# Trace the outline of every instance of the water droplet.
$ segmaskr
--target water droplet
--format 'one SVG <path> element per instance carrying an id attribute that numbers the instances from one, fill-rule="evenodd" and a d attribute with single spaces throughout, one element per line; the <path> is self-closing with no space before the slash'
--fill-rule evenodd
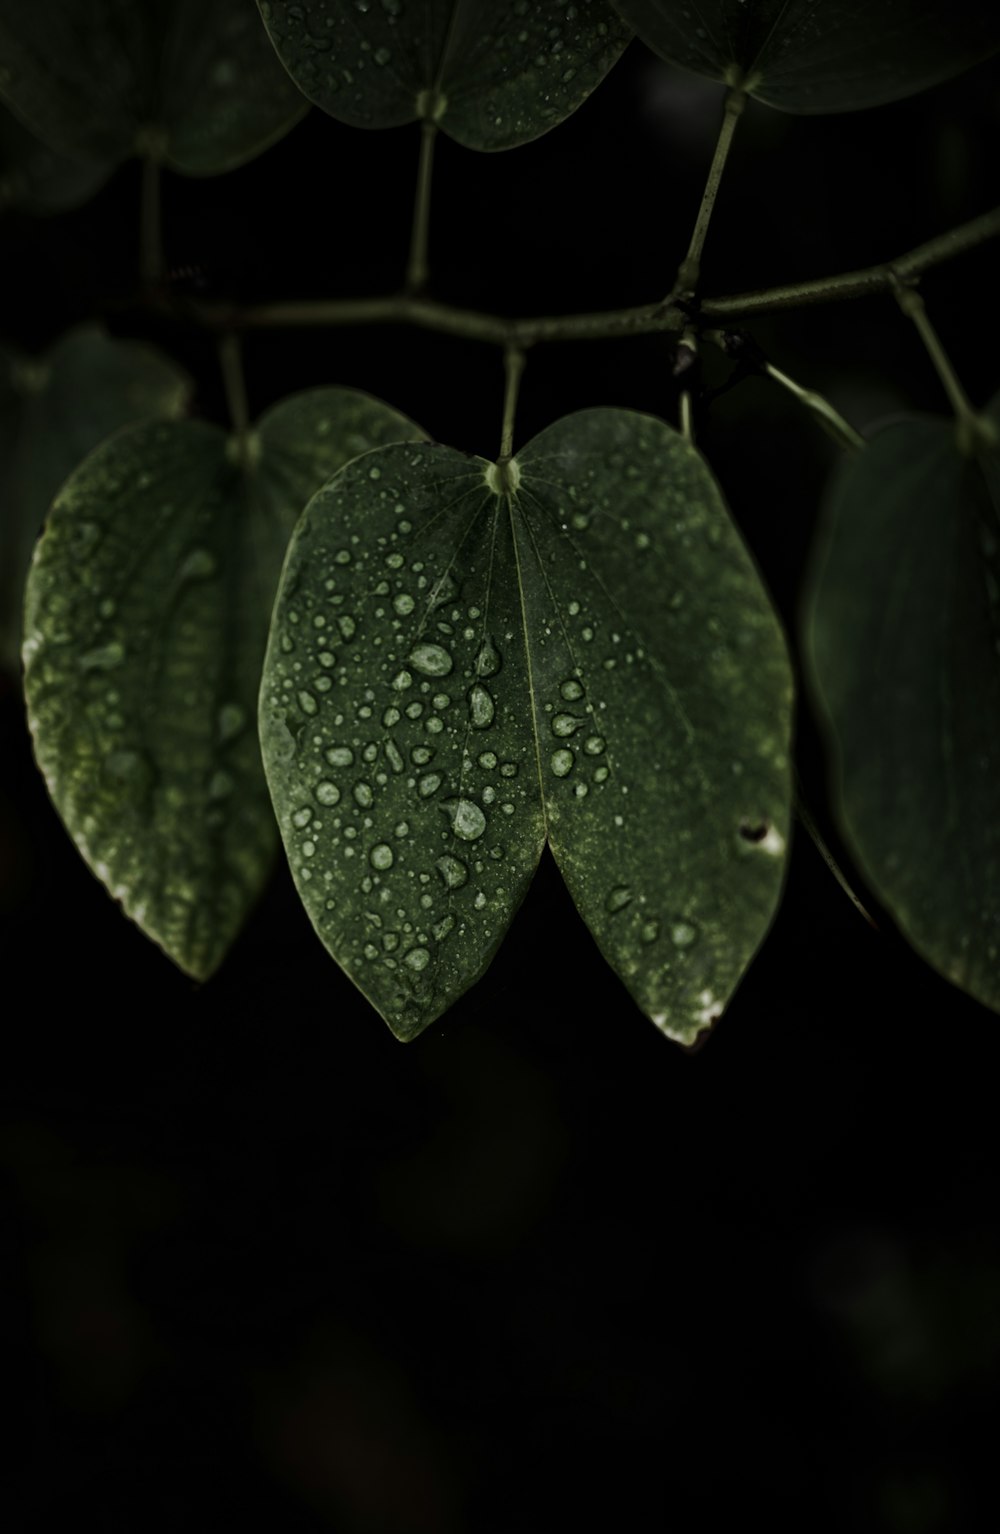
<path id="1" fill-rule="evenodd" d="M 484 909 L 487 903 L 487 897 L 485 893 L 480 890 L 475 895 L 473 903 L 475 909 L 480 910 Z"/>
<path id="2" fill-rule="evenodd" d="M 304 829 L 308 824 L 312 817 L 312 811 L 310 807 L 304 806 L 292 814 L 292 824 L 298 829 Z"/>
<path id="3" fill-rule="evenodd" d="M 494 675 L 500 670 L 502 662 L 499 652 L 491 640 L 487 638 L 483 643 L 477 656 L 475 669 L 478 676 L 487 677 Z"/>
<path id="4" fill-rule="evenodd" d="M 429 797 L 435 793 L 441 785 L 442 779 L 440 775 L 436 773 L 430 773 L 421 778 L 418 786 L 421 797 Z"/>
<path id="5" fill-rule="evenodd" d="M 117 641 L 113 641 L 107 644 L 86 652 L 80 657 L 79 664 L 82 670 L 109 670 L 118 666 L 124 661 L 126 653 L 124 645 Z"/>
<path id="6" fill-rule="evenodd" d="M 400 616 L 407 616 L 414 611 L 415 602 L 413 597 L 406 593 L 400 593 L 393 599 L 393 607 L 395 612 Z"/>
<path id="7" fill-rule="evenodd" d="M 564 747 L 553 753 L 550 760 L 551 771 L 559 778 L 567 776 L 573 768 L 575 759 L 573 753 Z"/>
<path id="8" fill-rule="evenodd" d="M 566 738 L 572 735 L 585 721 L 568 713 L 562 713 L 556 715 L 551 722 L 551 730 L 557 737 Z"/>
<path id="9" fill-rule="evenodd" d="M 584 694 L 584 688 L 578 680 L 574 679 L 568 679 L 561 684 L 560 689 L 561 696 L 568 701 L 574 701 L 580 699 Z"/>
<path id="10" fill-rule="evenodd" d="M 316 785 L 315 792 L 316 799 L 323 805 L 330 806 L 337 804 L 341 796 L 340 791 L 336 785 L 328 780 L 322 780 Z"/>
<path id="11" fill-rule="evenodd" d="M 472 726 L 480 730 L 488 727 L 492 724 L 495 713 L 495 707 L 493 699 L 485 687 L 478 683 L 471 688 L 469 695 L 470 716 Z"/>
<path id="12" fill-rule="evenodd" d="M 122 781 L 135 785 L 150 779 L 152 775 L 151 765 L 142 753 L 132 750 L 121 750 L 110 754 L 106 760 L 106 767 L 110 775 Z"/>
<path id="13" fill-rule="evenodd" d="M 592 736 L 587 739 L 584 748 L 585 752 L 590 755 L 600 755 L 606 748 L 606 742 L 603 737 L 597 736 Z"/>
<path id="14" fill-rule="evenodd" d="M 370 861 L 373 868 L 382 871 L 388 870 L 393 865 L 394 855 L 392 847 L 385 843 L 380 843 L 373 847 L 370 856 Z"/>
<path id="15" fill-rule="evenodd" d="M 367 782 L 361 781 L 354 786 L 353 792 L 353 796 L 357 804 L 363 808 L 370 808 L 373 802 L 373 793 L 371 787 Z"/>
<path id="16" fill-rule="evenodd" d="M 632 891 L 628 886 L 616 886 L 610 892 L 606 901 L 606 908 L 609 913 L 614 914 L 628 906 L 633 898 Z"/>
<path id="17" fill-rule="evenodd" d="M 420 972 L 426 968 L 430 961 L 430 953 L 426 948 L 416 947 L 409 950 L 405 956 L 404 963 L 413 971 Z"/>
<path id="18" fill-rule="evenodd" d="M 452 828 L 456 836 L 466 841 L 474 841 L 482 835 L 486 828 L 486 819 L 480 807 L 472 801 L 465 799 L 458 799 L 446 803 L 443 807 L 448 814 L 452 824 Z"/>
<path id="19" fill-rule="evenodd" d="M 649 943 L 655 941 L 659 934 L 659 922 L 653 919 L 644 923 L 641 929 L 641 937 L 644 942 Z"/>
<path id="20" fill-rule="evenodd" d="M 208 578 L 215 574 L 217 566 L 216 559 L 207 549 L 198 548 L 191 551 L 183 561 L 178 572 L 178 578 L 182 581 Z"/>
<path id="21" fill-rule="evenodd" d="M 437 677 L 448 675 L 453 670 L 453 659 L 441 645 L 429 642 L 422 642 L 414 647 L 408 658 L 413 667 L 423 675 Z"/>
<path id="22" fill-rule="evenodd" d="M 235 787 L 235 780 L 231 773 L 219 768 L 212 776 L 208 785 L 208 795 L 210 799 L 217 800 L 223 799 L 229 796 Z"/>
<path id="23" fill-rule="evenodd" d="M 232 739 L 241 732 L 245 724 L 246 716 L 244 709 L 236 703 L 226 703 L 220 708 L 217 719 L 217 732 L 220 743 L 224 743 Z"/>
<path id="24" fill-rule="evenodd" d="M 403 771 L 405 767 L 405 761 L 398 747 L 392 739 L 386 739 L 384 747 L 385 754 L 394 772 L 399 773 Z"/>
<path id="25" fill-rule="evenodd" d="M 352 765 L 354 761 L 354 752 L 350 747 L 341 746 L 328 748 L 325 754 L 327 762 L 333 767 L 346 767 Z"/>
<path id="26" fill-rule="evenodd" d="M 468 880 L 468 869 L 460 860 L 450 855 L 444 855 L 437 860 L 435 865 L 445 885 L 450 889 L 460 889 Z"/>
<path id="27" fill-rule="evenodd" d="M 689 947 L 697 941 L 698 935 L 698 929 L 690 922 L 684 919 L 679 919 L 674 922 L 671 929 L 671 939 L 676 946 L 682 948 Z"/>
<path id="28" fill-rule="evenodd" d="M 298 702 L 302 712 L 311 717 L 317 713 L 318 707 L 316 700 L 311 693 L 304 689 L 299 691 L 298 696 Z"/>

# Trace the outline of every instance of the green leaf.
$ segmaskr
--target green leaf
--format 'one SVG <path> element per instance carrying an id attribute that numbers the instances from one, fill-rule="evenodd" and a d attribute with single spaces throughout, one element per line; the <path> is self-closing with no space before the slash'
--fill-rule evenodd
<path id="1" fill-rule="evenodd" d="M 960 453 L 955 426 L 944 421 L 907 419 L 881 429 L 836 481 L 826 515 L 807 604 L 806 647 L 810 677 L 828 732 L 836 767 L 836 803 L 847 843 L 869 883 L 916 951 L 947 978 L 995 1010 L 1000 1010 L 1000 454 L 996 450 L 977 461 Z"/>
<path id="2" fill-rule="evenodd" d="M 0 352 L 0 665 L 19 669 L 22 595 L 32 552 L 44 518 L 59 487 L 81 460 L 113 431 L 146 417 L 174 417 L 184 412 L 191 381 L 175 363 L 145 344 L 111 339 L 99 326 L 87 325 L 66 334 L 42 358 L 21 358 Z"/>
<path id="3" fill-rule="evenodd" d="M 118 434 L 86 460 L 57 499 L 32 567 L 26 596 L 26 693 L 36 755 L 59 813 L 88 863 L 136 923 L 188 973 L 203 979 L 219 965 L 266 879 L 277 841 L 253 723 L 270 607 L 288 537 L 301 507 L 328 475 L 359 451 L 418 432 L 391 408 L 356 391 L 326 389 L 291 398 L 267 413 L 258 424 L 241 467 L 231 441 L 216 427 L 194 422 L 144 425 Z"/>
<path id="4" fill-rule="evenodd" d="M 688 1044 L 721 1013 L 768 927 L 779 896 L 789 816 L 790 673 L 782 634 L 756 571 L 700 454 L 661 421 L 622 410 L 598 409 L 571 416 L 543 432 L 505 470 L 438 445 L 394 446 L 355 460 L 315 496 L 296 529 L 277 596 L 261 691 L 261 734 L 265 766 L 294 877 L 321 940 L 402 1038 L 413 1037 L 463 993 L 486 968 L 529 884 L 546 837 L 586 923 L 640 1006 L 671 1037 Z"/>
<path id="5" fill-rule="evenodd" d="M 5 0 L 0 11 L 0 97 L 47 145 L 70 156 L 116 162 L 136 154 L 152 154 L 174 169 L 190 175 L 209 175 L 228 170 L 254 157 L 288 131 L 307 108 L 278 65 L 250 0 L 44 0 Z"/>
<path id="6" fill-rule="evenodd" d="M 828 113 L 870 107 L 900 99 L 948 79 L 1000 49 L 1000 7 L 977 0 L 801 0 L 613 0 L 618 10 L 644 41 L 665 60 L 742 88 L 771 106 L 793 113 Z"/>
<path id="7" fill-rule="evenodd" d="M 581 105 L 618 59 L 631 35 L 606 0 L 580 0 L 573 6 L 558 0 L 335 0 L 257 0 L 279 56 L 305 96 L 338 120 L 362 128 L 387 128 L 427 117 L 438 121 L 448 136 L 476 150 L 500 150 L 529 142 L 560 123 Z"/>
<path id="8" fill-rule="evenodd" d="M 33 134 L 11 113 L 0 105 L 0 213 L 14 207 L 35 214 L 53 213 L 79 206 L 95 194 L 107 180 L 113 167 L 107 163 L 71 159 L 52 150 Z"/>

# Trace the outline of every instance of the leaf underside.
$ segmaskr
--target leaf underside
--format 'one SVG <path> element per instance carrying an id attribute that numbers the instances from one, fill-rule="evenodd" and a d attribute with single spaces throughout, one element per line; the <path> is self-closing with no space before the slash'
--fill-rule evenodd
<path id="1" fill-rule="evenodd" d="M 190 391 L 190 380 L 172 360 L 143 343 L 113 339 L 97 326 L 88 324 L 65 334 L 42 358 L 28 359 L 0 356 L 0 663 L 13 671 L 20 667 L 22 596 L 32 552 L 46 514 L 61 484 L 91 450 L 116 430 L 147 417 L 173 418 L 183 413 Z"/>
<path id="2" fill-rule="evenodd" d="M 840 818 L 847 841 L 870 884 L 916 951 L 940 973 L 993 1009 L 1000 1011 L 1000 457 L 996 452 L 977 460 L 961 455 L 951 422 L 910 419 L 881 429 L 835 484 L 808 600 L 806 644 L 811 680 L 833 745 Z"/>
<path id="3" fill-rule="evenodd" d="M 522 144 L 550 130 L 577 109 L 618 59 L 631 35 L 607 0 L 579 0 L 575 6 L 555 0 L 387 0 L 355 5 L 339 0 L 257 0 L 276 50 L 298 86 L 310 100 L 340 121 L 362 128 L 386 128 L 433 116 L 449 136 L 475 150 L 498 150 Z"/>
<path id="4" fill-rule="evenodd" d="M 433 444 L 390 447 L 352 462 L 314 498 L 296 529 L 277 596 L 261 692 L 261 737 L 265 766 L 294 878 L 321 940 L 402 1039 L 416 1035 L 465 991 L 486 968 L 530 882 L 546 837 L 581 913 L 605 955 L 642 1008 L 667 1035 L 689 1044 L 721 1013 L 766 931 L 779 897 L 788 829 L 791 680 L 782 633 L 752 562 L 700 455 L 662 422 L 622 410 L 585 410 L 550 427 L 516 457 L 517 489 L 505 493 L 488 463 Z"/>
<path id="5" fill-rule="evenodd" d="M 977 0 L 955 0 L 944 6 L 937 0 L 613 0 L 619 12 L 649 46 L 663 58 L 710 77 L 743 86 L 758 99 L 785 111 L 804 114 L 836 112 L 866 108 L 900 99 L 948 79 L 1000 50 L 1000 7 Z"/>
<path id="6" fill-rule="evenodd" d="M 0 10 L 0 97 L 47 145 L 72 157 L 117 162 L 138 153 L 154 153 L 174 169 L 190 175 L 212 175 L 245 163 L 273 143 L 300 119 L 307 108 L 274 57 L 251 0 L 44 0 L 5 0 Z"/>
<path id="7" fill-rule="evenodd" d="M 35 751 L 56 807 L 85 859 L 136 923 L 182 968 L 201 979 L 216 969 L 261 890 L 278 844 L 253 723 L 271 602 L 291 527 L 309 496 L 350 457 L 375 445 L 420 434 L 404 417 L 355 390 L 313 390 L 280 403 L 260 420 L 251 440 L 252 466 L 243 469 L 221 429 L 195 422 L 144 425 L 118 434 L 85 461 L 57 499 L 32 566 L 26 597 L 25 687 Z"/>

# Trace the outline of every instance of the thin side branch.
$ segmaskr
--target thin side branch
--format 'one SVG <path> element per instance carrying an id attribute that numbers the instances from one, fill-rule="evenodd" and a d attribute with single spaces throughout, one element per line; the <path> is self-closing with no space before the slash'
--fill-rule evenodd
<path id="1" fill-rule="evenodd" d="M 421 122 L 421 140 L 410 247 L 405 286 L 407 294 L 418 295 L 426 285 L 429 273 L 428 260 L 428 243 L 434 150 L 437 137 L 437 125 L 434 121 L 426 119 Z"/>
<path id="2" fill-rule="evenodd" d="M 513 443 L 517 404 L 521 379 L 525 365 L 525 354 L 518 346 L 510 345 L 504 353 L 505 385 L 500 458 L 501 463 L 508 461 L 513 456 Z"/>
<path id="3" fill-rule="evenodd" d="M 726 96 L 723 119 L 698 214 L 692 234 L 687 254 L 678 271 L 675 290 L 678 295 L 688 297 L 693 295 L 697 288 L 700 274 L 700 261 L 723 173 L 729 154 L 737 122 L 745 106 L 746 96 L 742 90 L 730 89 Z"/>

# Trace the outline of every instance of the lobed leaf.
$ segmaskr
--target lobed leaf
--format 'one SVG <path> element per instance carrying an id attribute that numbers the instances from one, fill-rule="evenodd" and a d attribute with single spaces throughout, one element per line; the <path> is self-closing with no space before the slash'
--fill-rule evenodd
<path id="1" fill-rule="evenodd" d="M 32 552 L 44 519 L 61 484 L 91 450 L 117 429 L 146 417 L 174 418 L 183 412 L 190 392 L 190 379 L 173 361 L 145 344 L 111 338 L 98 325 L 86 325 L 67 333 L 41 358 L 29 359 L 0 354 L 0 663 L 13 670 L 19 667 L 23 591 Z"/>
<path id="2" fill-rule="evenodd" d="M 305 96 L 338 120 L 362 128 L 387 128 L 429 117 L 438 121 L 446 134 L 474 150 L 499 150 L 522 144 L 550 130 L 578 108 L 616 62 L 631 36 L 607 0 L 580 0 L 573 6 L 559 0 L 325 0 L 257 0 L 278 55 Z"/>
<path id="3" fill-rule="evenodd" d="M 289 130 L 307 108 L 278 65 L 250 0 L 45 0 L 5 0 L 0 12 L 0 98 L 51 148 L 72 157 L 115 163 L 136 154 L 152 154 L 174 169 L 190 175 L 214 175 L 252 159 Z"/>
<path id="4" fill-rule="evenodd" d="M 354 460 L 313 499 L 295 530 L 275 606 L 261 692 L 261 737 L 266 771 L 295 881 L 320 938 L 401 1038 L 412 1038 L 462 994 L 486 968 L 530 882 L 546 837 L 585 921 L 639 1004 L 667 1035 L 689 1044 L 719 1016 L 766 931 L 779 897 L 789 816 L 790 673 L 781 631 L 758 576 L 703 459 L 676 432 L 649 417 L 609 408 L 572 415 L 540 435 L 505 469 L 437 445 L 393 446 Z"/>
<path id="5" fill-rule="evenodd" d="M 811 684 L 826 725 L 835 764 L 837 803 L 845 838 L 870 885 L 918 953 L 944 976 L 994 1010 L 1000 1010 L 1000 455 L 996 448 L 977 459 L 962 454 L 953 422 L 907 418 L 879 431 L 835 483 L 825 517 L 806 605 L 805 646 Z"/>
<path id="6" fill-rule="evenodd" d="M 1000 8 L 977 0 L 953 0 L 945 6 L 938 0 L 613 0 L 619 12 L 647 44 L 664 59 L 746 90 L 769 105 L 789 112 L 806 114 L 847 111 L 889 103 L 946 80 L 1000 50 Z"/>
<path id="7" fill-rule="evenodd" d="M 36 754 L 57 809 L 87 862 L 137 924 L 187 972 L 202 979 L 216 968 L 242 925 L 268 874 L 277 841 L 253 723 L 270 607 L 288 537 L 301 507 L 327 476 L 357 452 L 417 432 L 411 423 L 387 406 L 354 391 L 327 388 L 286 400 L 262 417 L 243 456 L 220 429 L 196 421 L 145 425 L 119 433 L 90 456 L 66 484 L 53 509 L 32 566 L 26 597 L 25 686 Z"/>

